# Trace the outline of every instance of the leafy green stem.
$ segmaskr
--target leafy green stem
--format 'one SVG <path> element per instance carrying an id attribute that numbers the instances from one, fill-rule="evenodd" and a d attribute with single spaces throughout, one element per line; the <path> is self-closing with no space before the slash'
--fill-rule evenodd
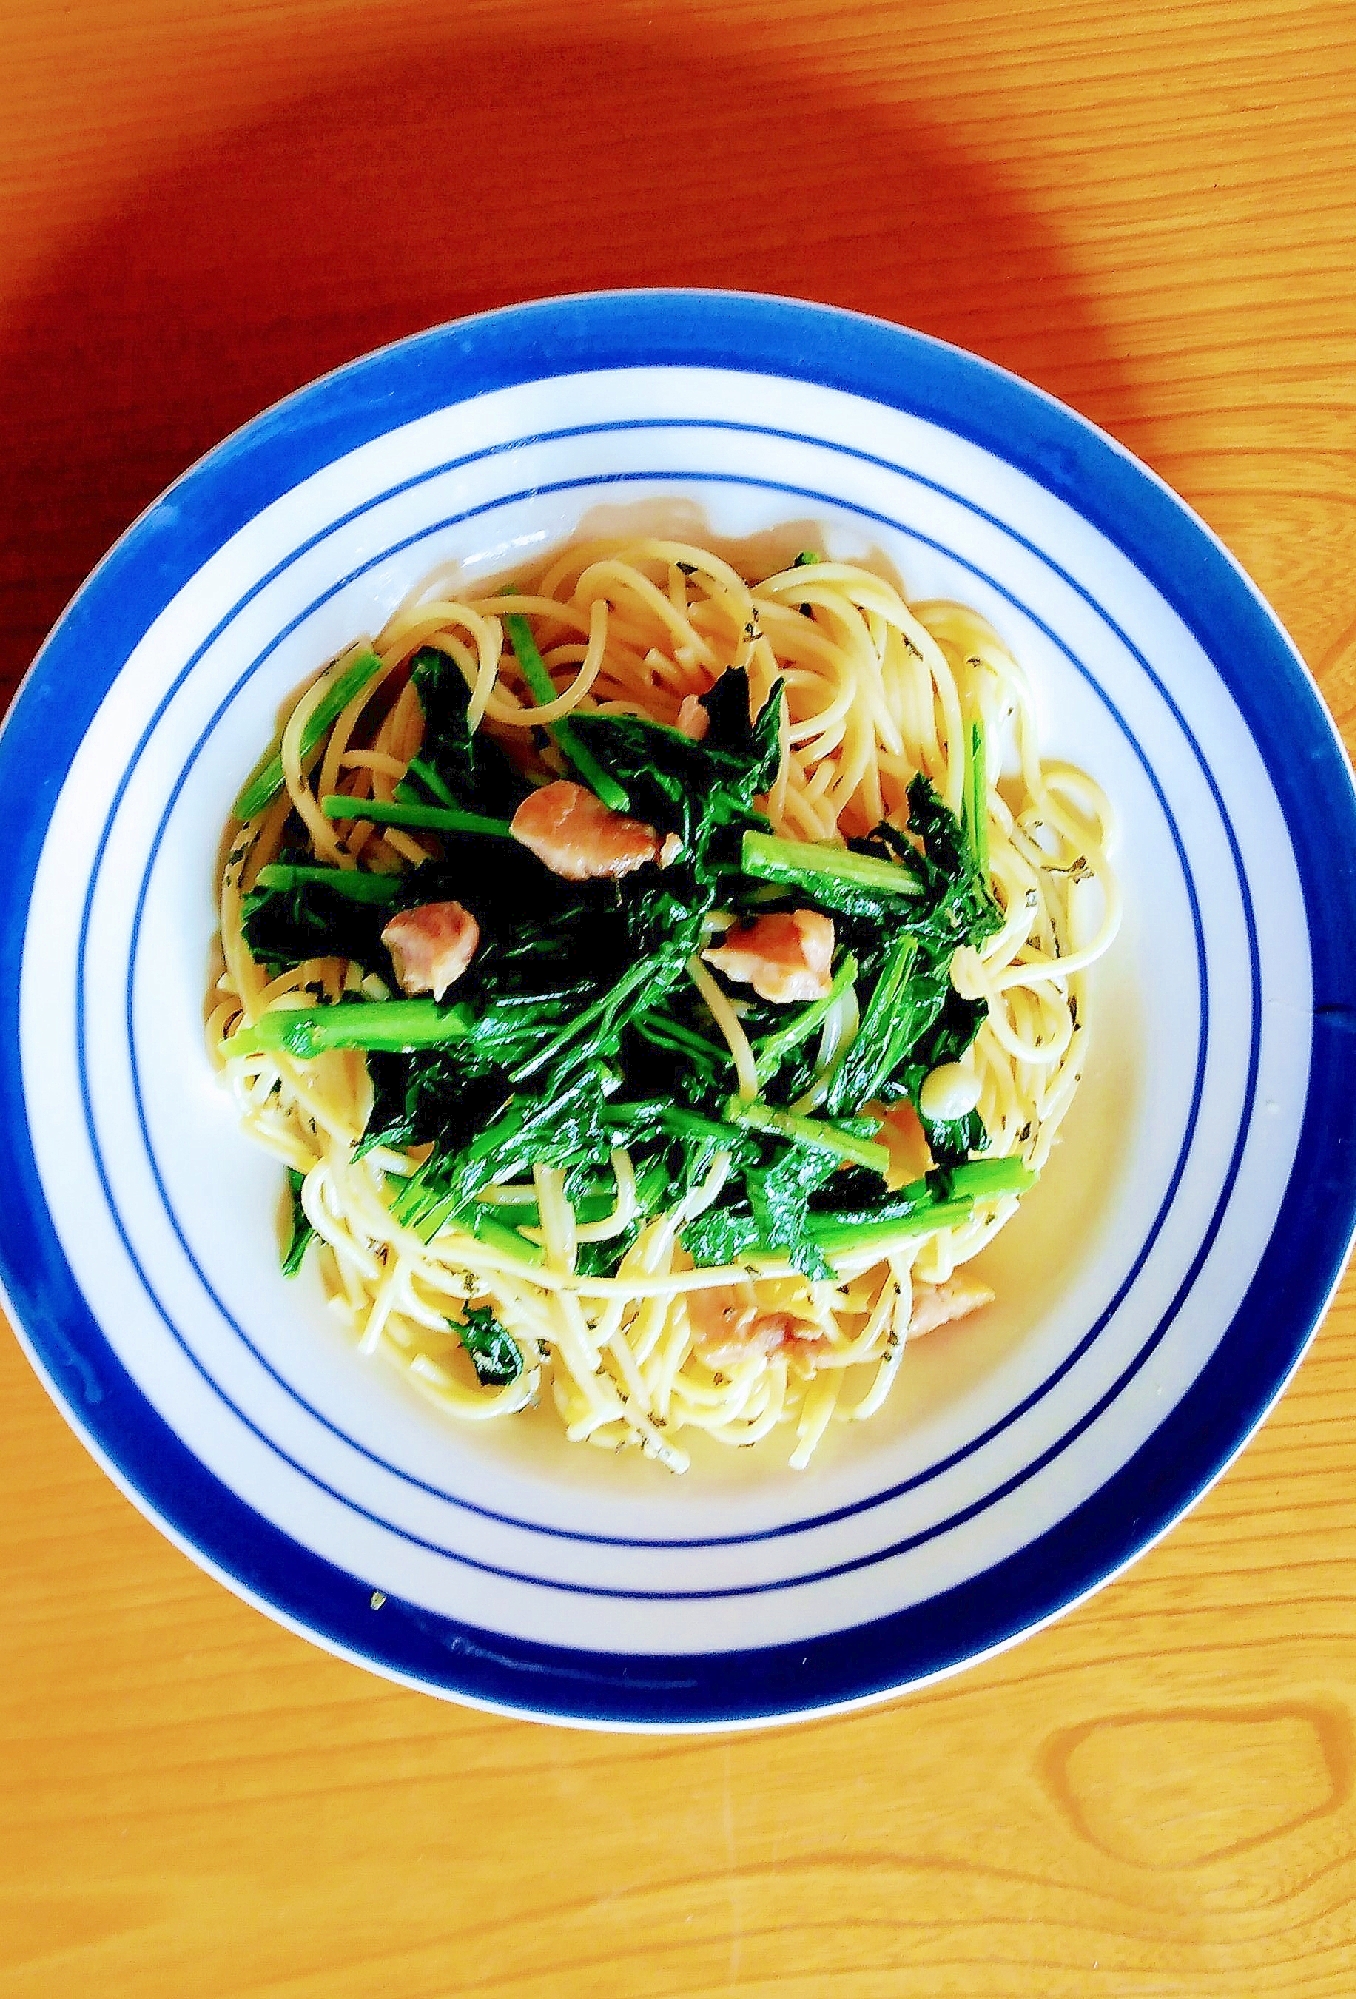
<path id="1" fill-rule="evenodd" d="M 827 1259 L 832 1260 L 869 1253 L 883 1257 L 896 1248 L 906 1248 L 916 1237 L 968 1220 L 976 1206 L 971 1198 L 957 1198 L 948 1201 L 926 1200 L 912 1211 L 869 1222 L 853 1221 L 840 1223 L 830 1214 L 812 1215 L 808 1225 L 809 1234 L 816 1246 Z"/>
<path id="2" fill-rule="evenodd" d="M 284 1052 L 302 1061 L 332 1050 L 357 1048 L 385 1052 L 407 1052 L 461 1039 L 473 1025 L 469 1009 L 461 1006 L 443 1007 L 431 999 L 416 999 L 329 1004 L 314 1008 L 275 1008 L 263 1014 L 252 1028 L 240 1028 L 227 1046 L 230 1053 Z"/>
<path id="3" fill-rule="evenodd" d="M 919 882 L 904 865 L 830 845 L 789 840 L 751 830 L 742 836 L 741 865 L 743 874 L 784 886 L 801 886 L 816 896 L 825 884 L 839 883 L 876 892 L 915 897 L 923 892 Z"/>
<path id="4" fill-rule="evenodd" d="M 975 719 L 969 728 L 963 804 L 963 826 L 981 881 L 988 881 L 988 814 L 985 730 L 981 722 Z"/>
<path id="5" fill-rule="evenodd" d="M 600 800 L 612 810 L 625 813 L 630 809 L 629 795 L 598 763 L 570 726 L 567 718 L 547 726 L 550 734 L 563 754 Z M 534 700 L 544 707 L 558 698 L 526 618 L 519 614 L 507 614 L 502 622 Z"/>
<path id="6" fill-rule="evenodd" d="M 841 1125 L 778 1109 L 759 1102 L 745 1103 L 736 1097 L 727 1101 L 726 1112 L 731 1122 L 786 1138 L 794 1142 L 832 1153 L 844 1160 L 875 1171 L 884 1177 L 888 1174 L 890 1154 L 887 1146 Z"/>
<path id="7" fill-rule="evenodd" d="M 305 761 L 353 698 L 381 670 L 382 662 L 375 652 L 366 650 L 350 663 L 319 699 L 303 727 L 300 744 L 301 760 Z M 258 763 L 236 800 L 233 808 L 235 817 L 243 824 L 255 818 L 272 800 L 284 785 L 280 740 Z"/>
<path id="8" fill-rule="evenodd" d="M 566 1025 L 534 1052 L 530 1059 L 511 1071 L 514 1082 L 522 1082 L 553 1060 L 566 1046 L 576 1041 L 598 1023 L 615 1014 L 638 987 L 654 981 L 656 968 L 652 960 L 641 959 L 598 999 L 575 1015 Z"/>
<path id="9" fill-rule="evenodd" d="M 431 806 L 413 801 L 383 801 L 328 795 L 321 800 L 321 810 L 331 820 L 364 820 L 374 823 L 452 833 L 466 833 L 505 839 L 513 838 L 509 822 L 453 807 Z"/>

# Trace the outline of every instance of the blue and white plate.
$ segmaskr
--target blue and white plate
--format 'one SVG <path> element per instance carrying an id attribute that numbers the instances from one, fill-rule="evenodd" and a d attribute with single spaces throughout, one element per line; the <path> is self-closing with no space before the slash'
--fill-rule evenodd
<path id="1" fill-rule="evenodd" d="M 527 306 L 427 333 L 307 388 L 218 448 L 143 516 L 88 582 L 41 653 L 0 737 L 0 790 L 19 801 L 3 886 L 0 1274 L 12 1319 L 50 1392 L 112 1477 L 187 1553 L 272 1616 L 345 1656 L 414 1686 L 513 1713 L 621 1727 L 706 1727 L 837 1709 L 938 1676 L 1010 1643 L 1089 1592 L 1158 1537 L 1228 1463 L 1285 1383 L 1335 1286 L 1356 1211 L 1356 1096 L 1347 1083 L 1356 1005 L 1356 802 L 1340 743 L 1291 645 L 1230 557 L 1164 487 L 1092 427 L 1017 380 L 934 341 L 836 311 L 762 298 L 680 293 L 593 296 Z M 449 1425 L 380 1363 L 359 1358 L 311 1279 L 277 1271 L 278 1168 L 242 1136 L 207 1064 L 202 1029 L 222 823 L 287 694 L 440 562 L 498 574 L 586 530 L 652 526 L 778 555 L 808 543 L 893 566 L 913 596 L 954 596 L 982 609 L 1030 669 L 1048 751 L 1091 769 L 1117 806 L 1128 921 L 1101 975 L 1085 1085 L 1044 1181 L 990 1257 L 999 1306 L 914 1348 L 884 1414 L 837 1431 L 809 1473 L 719 1454 L 678 1480 L 646 1462 L 565 1446 L 544 1415 L 487 1433 Z"/>

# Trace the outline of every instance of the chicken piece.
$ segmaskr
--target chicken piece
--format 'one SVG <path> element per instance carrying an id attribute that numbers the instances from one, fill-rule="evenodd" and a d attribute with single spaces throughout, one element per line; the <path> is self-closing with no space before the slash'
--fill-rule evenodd
<path id="1" fill-rule="evenodd" d="M 822 1335 L 819 1328 L 785 1311 L 763 1311 L 754 1303 L 740 1302 L 731 1287 L 718 1287 L 691 1293 L 687 1304 L 696 1350 L 706 1364 L 716 1369 L 736 1367 L 754 1351 L 769 1356 L 778 1352 L 803 1353 Z"/>
<path id="2" fill-rule="evenodd" d="M 569 780 L 557 780 L 537 790 L 522 802 L 511 821 L 511 833 L 560 877 L 571 880 L 620 877 L 660 858 L 665 846 L 655 828 L 609 809 L 588 788 Z"/>
<path id="3" fill-rule="evenodd" d="M 942 1325 L 959 1319 L 992 1302 L 995 1294 L 991 1287 L 963 1272 L 957 1272 L 950 1279 L 935 1285 L 920 1283 L 915 1285 L 909 1329 L 909 1337 L 917 1337 Z"/>
<path id="4" fill-rule="evenodd" d="M 385 926 L 380 935 L 392 958 L 398 984 L 407 995 L 431 992 L 437 1001 L 464 974 L 478 947 L 480 934 L 477 919 L 456 900 L 423 904 L 397 913 Z"/>
<path id="5" fill-rule="evenodd" d="M 709 712 L 697 695 L 688 695 L 683 698 L 679 708 L 676 725 L 679 732 L 696 742 L 702 741 L 708 732 L 710 721 Z"/>
<path id="6" fill-rule="evenodd" d="M 750 984 L 760 996 L 774 1003 L 815 1000 L 828 995 L 832 984 L 830 968 L 835 942 L 833 920 L 815 911 L 799 910 L 759 916 L 752 924 L 728 934 L 724 944 L 703 951 L 703 959 L 735 982 Z"/>

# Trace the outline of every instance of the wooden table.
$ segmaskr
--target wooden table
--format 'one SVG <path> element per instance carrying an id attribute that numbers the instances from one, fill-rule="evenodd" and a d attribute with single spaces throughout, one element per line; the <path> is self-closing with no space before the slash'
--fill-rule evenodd
<path id="1" fill-rule="evenodd" d="M 1037 0 L 1025 9 L 979 0 L 645 0 L 469 0 L 450 10 L 399 0 L 4 0 L 0 196 L 3 681 L 8 692 L 81 575 L 157 490 L 219 436 L 307 377 L 413 328 L 525 296 L 619 284 L 736 285 L 853 305 L 958 341 L 1043 385 L 1122 439 L 1203 513 L 1277 607 L 1349 734 L 1356 721 L 1356 18 L 1349 0 Z M 1356 1993 L 1356 1309 L 1349 1284 L 1284 1401 L 1238 1465 L 1169 1540 L 1088 1605 L 1012 1653 L 935 1690 L 850 1718 L 708 1742 L 597 1737 L 485 1717 L 390 1687 L 288 1635 L 199 1573 L 119 1497 L 68 1431 L 10 1340 L 0 1341 L 0 1995 L 310 1999 L 766 1993 L 842 1999 L 1331 1995 Z"/>

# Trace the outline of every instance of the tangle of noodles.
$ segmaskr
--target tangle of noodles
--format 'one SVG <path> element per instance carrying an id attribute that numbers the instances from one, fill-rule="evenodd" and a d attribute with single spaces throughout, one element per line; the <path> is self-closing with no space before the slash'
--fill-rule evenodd
<path id="1" fill-rule="evenodd" d="M 881 1407 L 899 1368 L 910 1326 L 938 1322 L 935 1300 L 1016 1211 L 1016 1193 L 984 1201 L 951 1226 L 837 1255 L 831 1279 L 809 1277 L 775 1253 L 718 1268 L 694 1268 L 680 1231 L 719 1197 L 729 1158 L 717 1153 L 702 1183 L 642 1226 L 612 1276 L 580 1268 L 580 1244 L 624 1235 L 636 1214 L 636 1180 L 626 1151 L 613 1152 L 614 1212 L 586 1222 L 570 1207 L 559 1168 L 537 1165 L 530 1188 L 485 1187 L 489 1205 L 536 1196 L 540 1260 L 533 1265 L 449 1220 L 431 1236 L 398 1220 L 393 1202 L 423 1154 L 381 1148 L 358 1150 L 374 1099 L 364 1054 L 341 1048 L 306 1061 L 235 1040 L 270 1010 L 383 990 L 344 958 L 317 957 L 275 976 L 251 954 L 242 931 L 242 902 L 283 841 L 304 826 L 317 862 L 347 870 L 405 871 L 438 851 L 420 831 L 323 813 L 327 794 L 388 803 L 421 742 L 424 714 L 406 666 L 431 645 L 455 661 L 470 690 L 470 721 L 504 744 L 537 782 L 562 774 L 541 727 L 575 711 L 639 715 L 674 726 L 685 697 L 704 694 L 728 666 L 744 667 L 757 703 L 782 681 L 781 764 L 764 806 L 777 835 L 828 843 L 908 820 L 907 786 L 920 771 L 956 816 L 962 815 L 966 730 L 979 721 L 987 744 L 987 865 L 1003 924 L 981 947 L 956 950 L 951 984 L 988 1011 L 964 1061 L 989 1141 L 985 1157 L 1044 1163 L 1078 1084 L 1090 1016 L 1087 971 L 1116 934 L 1120 899 L 1107 856 L 1114 835 L 1107 799 L 1081 770 L 1040 758 L 1032 696 L 1020 664 L 982 617 L 954 602 L 906 602 L 887 581 L 863 568 L 827 559 L 750 583 L 707 549 L 648 539 L 573 546 L 515 591 L 511 609 L 530 621 L 557 698 L 536 699 L 504 635 L 505 597 L 484 587 L 461 599 L 437 576 L 406 600 L 372 644 L 381 665 L 311 745 L 305 727 L 354 655 L 342 655 L 298 699 L 281 736 L 282 789 L 233 836 L 221 886 L 222 972 L 208 1026 L 209 1046 L 251 1134 L 299 1178 L 301 1207 L 319 1243 L 325 1284 L 367 1353 L 381 1353 L 450 1414 L 474 1422 L 508 1415 L 549 1391 L 570 1438 L 610 1447 L 633 1444 L 674 1470 L 686 1469 L 685 1430 L 740 1446 L 789 1430 L 791 1463 L 803 1466 L 830 1424 L 866 1419 Z M 456 1327 L 470 1308 L 485 1305 L 510 1333 L 524 1361 L 515 1380 L 493 1387 L 476 1381 Z M 745 1095 L 751 1054 L 734 998 L 693 958 L 692 972 L 731 1055 L 730 1081 Z M 857 1027 L 852 986 L 826 1012 L 818 1054 L 825 1075 Z"/>

